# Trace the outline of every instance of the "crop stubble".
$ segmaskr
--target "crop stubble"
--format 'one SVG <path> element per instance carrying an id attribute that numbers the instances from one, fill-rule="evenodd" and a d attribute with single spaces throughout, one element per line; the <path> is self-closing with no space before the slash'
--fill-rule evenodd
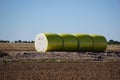
<path id="1" fill-rule="evenodd" d="M 0 43 L 0 51 L 9 51 L 7 52 L 12 51 L 36 51 L 34 45 L 34 43 Z M 106 51 L 107 52 L 120 52 L 120 45 L 108 45 Z"/>
<path id="2" fill-rule="evenodd" d="M 32 60 L 14 61 L 6 61 L 2 60 L 1 62 L 0 60 L 0 80 L 119 80 L 120 78 L 120 62 L 81 62 L 77 63 L 73 62 L 69 63 L 68 62 L 62 63 L 63 62 L 57 63 L 43 63 L 36 61 Z M 29 52 L 34 51 L 35 51 L 34 44 L 32 43 L 0 43 L 0 51 L 7 52 L 9 52 L 8 53 L 12 51 L 12 52 L 25 51 Z M 120 45 L 108 45 L 106 52 L 120 52 Z"/>
<path id="3" fill-rule="evenodd" d="M 119 80 L 120 78 L 120 63 L 116 62 L 89 62 L 73 63 L 41 63 L 34 61 L 26 61 L 22 62 L 18 61 L 20 62 L 11 62 L 3 63 L 5 62 L 0 62 L 0 80 L 31 80 Z"/>

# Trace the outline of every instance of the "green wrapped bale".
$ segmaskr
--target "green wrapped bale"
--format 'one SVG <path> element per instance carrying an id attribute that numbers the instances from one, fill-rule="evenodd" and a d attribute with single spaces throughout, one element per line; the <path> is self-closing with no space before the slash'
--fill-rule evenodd
<path id="1" fill-rule="evenodd" d="M 91 35 L 93 39 L 93 51 L 96 52 L 103 52 L 107 47 L 107 41 L 104 36 L 100 35 Z"/>
<path id="2" fill-rule="evenodd" d="M 92 51 L 93 49 L 93 42 L 92 37 L 87 34 L 75 34 L 75 35 L 78 39 L 78 45 L 79 43 L 78 50 L 79 51 Z"/>
<path id="3" fill-rule="evenodd" d="M 78 41 L 77 37 L 71 34 L 60 34 L 60 36 L 61 36 L 63 40 L 64 46 L 63 48 L 65 48 L 62 50 L 67 51 L 77 51 L 78 49 Z"/>
<path id="4" fill-rule="evenodd" d="M 61 37 L 57 34 L 53 33 L 41 33 L 37 35 L 35 39 L 35 48 L 38 52 L 42 52 L 53 51 L 59 51 L 63 50 L 63 41 Z"/>

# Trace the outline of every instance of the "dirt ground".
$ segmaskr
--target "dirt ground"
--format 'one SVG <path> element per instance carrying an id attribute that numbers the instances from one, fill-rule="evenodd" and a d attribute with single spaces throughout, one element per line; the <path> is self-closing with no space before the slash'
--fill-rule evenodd
<path id="1" fill-rule="evenodd" d="M 34 45 L 34 43 L 0 43 L 0 51 L 9 51 L 7 52 L 12 51 L 36 51 Z M 106 51 L 104 52 L 120 52 L 120 45 L 108 45 Z"/>
<path id="2" fill-rule="evenodd" d="M 36 52 L 34 45 L 34 43 L 0 43 L 0 60 L 7 59 L 7 60 L 14 59 L 14 60 L 17 59 L 17 60 L 20 59 L 40 59 L 44 60 L 43 59 L 48 61 L 48 60 L 52 59 L 53 60 L 61 60 L 61 61 L 65 60 L 74 61 L 72 60 L 77 61 L 75 60 L 80 61 L 94 61 L 98 60 L 105 61 L 120 61 L 120 45 L 108 45 L 106 50 L 103 52 L 42 52 L 40 53 Z"/>
<path id="3" fill-rule="evenodd" d="M 35 51 L 34 44 L 30 44 L 26 43 L 25 44 L 17 43 L 10 43 L 4 44 L 6 43 L 0 43 L 0 80 L 120 80 L 120 45 L 108 45 L 108 46 L 105 52 L 93 53 L 95 52 L 53 52 L 39 53 Z"/>
<path id="4" fill-rule="evenodd" d="M 0 62 L 0 80 L 119 80 L 120 78 L 120 63 L 118 62 L 88 62 L 72 63 L 42 63 L 35 61 L 19 61 L 17 62 Z"/>

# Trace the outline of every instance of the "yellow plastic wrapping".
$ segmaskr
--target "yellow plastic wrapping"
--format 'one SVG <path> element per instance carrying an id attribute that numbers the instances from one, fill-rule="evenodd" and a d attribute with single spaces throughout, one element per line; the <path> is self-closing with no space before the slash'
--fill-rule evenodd
<path id="1" fill-rule="evenodd" d="M 59 51 L 63 50 L 63 41 L 61 37 L 57 34 L 53 33 L 41 33 L 37 35 L 35 41 L 35 48 L 38 52 L 42 52 L 53 51 Z"/>
<path id="2" fill-rule="evenodd" d="M 98 52 L 104 51 L 107 47 L 107 41 L 104 36 L 100 35 L 91 35 L 93 39 L 93 51 Z"/>
<path id="3" fill-rule="evenodd" d="M 104 36 L 100 35 L 96 35 L 80 34 L 58 34 L 60 35 L 53 33 L 41 33 L 37 35 L 35 39 L 35 49 L 39 52 L 55 51 L 84 51 L 89 52 L 87 51 L 99 52 L 104 51 L 107 47 L 107 42 Z"/>
<path id="4" fill-rule="evenodd" d="M 64 45 L 64 51 L 77 51 L 78 49 L 78 41 L 77 37 L 71 34 L 60 34 L 61 38 L 62 37 Z"/>
<path id="5" fill-rule="evenodd" d="M 79 43 L 78 51 L 92 51 L 93 49 L 93 42 L 92 37 L 87 34 L 75 34 L 75 35 L 78 39 L 78 45 Z"/>

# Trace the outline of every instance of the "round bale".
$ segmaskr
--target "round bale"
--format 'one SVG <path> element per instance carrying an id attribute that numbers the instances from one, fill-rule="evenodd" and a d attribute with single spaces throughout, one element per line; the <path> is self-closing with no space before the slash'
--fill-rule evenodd
<path id="1" fill-rule="evenodd" d="M 93 51 L 96 52 L 103 52 L 107 47 L 107 41 L 105 37 L 101 35 L 91 35 L 93 39 Z"/>
<path id="2" fill-rule="evenodd" d="M 63 50 L 66 51 L 77 51 L 78 49 L 78 41 L 77 37 L 71 34 L 60 34 L 61 38 L 62 37 L 64 45 Z"/>
<path id="3" fill-rule="evenodd" d="M 75 35 L 78 39 L 78 45 L 79 43 L 78 50 L 79 51 L 92 51 L 93 47 L 93 42 L 92 37 L 87 34 L 75 34 Z"/>
<path id="4" fill-rule="evenodd" d="M 38 52 L 42 52 L 53 51 L 59 51 L 63 49 L 63 41 L 61 37 L 57 34 L 53 33 L 41 33 L 37 35 L 35 39 L 35 48 Z"/>

